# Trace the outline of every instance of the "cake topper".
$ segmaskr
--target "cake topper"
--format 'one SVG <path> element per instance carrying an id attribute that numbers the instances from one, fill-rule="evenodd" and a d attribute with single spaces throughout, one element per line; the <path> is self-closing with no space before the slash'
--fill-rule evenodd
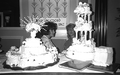
<path id="1" fill-rule="evenodd" d="M 91 12 L 90 7 L 88 3 L 85 3 L 79 2 L 79 4 L 74 11 L 75 14 L 76 12 L 77 17 L 77 21 L 75 23 L 76 25 L 74 29 L 76 33 L 76 38 L 81 40 L 82 41 L 86 41 L 91 39 L 92 37 L 92 30 L 93 32 L 92 25 L 92 21 L 90 19 L 90 15 L 92 14 L 92 10 Z"/>
<path id="2" fill-rule="evenodd" d="M 46 22 L 42 22 L 40 21 L 41 17 L 40 19 L 37 15 L 37 17 L 33 16 L 32 17 L 28 16 L 26 19 L 25 16 L 23 21 L 21 18 L 22 24 L 20 26 L 24 28 L 26 28 L 24 29 L 28 32 L 30 32 L 31 36 L 31 38 L 35 38 L 37 32 L 41 30 L 41 29 L 45 29 L 41 27 L 45 26 L 47 26 L 43 24 Z"/>
<path id="3" fill-rule="evenodd" d="M 85 24 L 86 23 L 90 23 L 91 21 L 90 20 L 90 16 L 92 12 L 91 13 L 89 4 L 85 3 L 79 2 L 79 4 L 74 11 L 75 14 L 76 12 L 77 16 L 77 21 L 74 23 L 76 23 L 76 27 L 74 28 L 79 28 Z M 83 28 L 82 27 L 82 29 L 83 29 Z"/>
<path id="4" fill-rule="evenodd" d="M 85 3 L 79 2 L 79 4 L 74 11 L 74 13 L 81 14 L 91 14 L 92 12 L 90 10 L 89 4 Z"/>

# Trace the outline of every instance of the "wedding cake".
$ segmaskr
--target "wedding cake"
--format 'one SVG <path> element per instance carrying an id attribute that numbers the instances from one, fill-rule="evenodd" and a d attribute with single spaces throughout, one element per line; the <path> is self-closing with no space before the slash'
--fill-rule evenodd
<path id="1" fill-rule="evenodd" d="M 74 29 L 76 33 L 76 35 L 74 39 L 73 37 L 73 42 L 71 46 L 67 49 L 66 56 L 67 57 L 73 60 L 76 65 L 80 63 L 80 62 L 84 63 L 82 62 L 90 62 L 96 65 L 101 66 L 107 66 L 111 64 L 112 64 L 113 58 L 113 52 L 111 47 L 106 47 L 102 46 L 100 47 L 96 47 L 96 42 L 95 44 L 94 39 L 92 35 L 93 35 L 93 31 L 92 20 L 91 22 L 90 17 L 92 13 L 92 10 L 91 12 L 90 8 L 89 4 L 80 2 L 76 9 L 74 11 L 77 15 L 77 21 L 75 23 L 76 25 Z"/>
<path id="2" fill-rule="evenodd" d="M 58 56 L 58 52 L 56 47 L 47 48 L 43 43 L 41 39 L 37 38 L 35 38 L 37 32 L 40 31 L 43 26 L 44 25 L 39 22 L 39 18 L 32 17 L 31 19 L 29 16 L 30 21 L 26 20 L 29 22 L 27 24 L 25 21 L 26 25 L 24 24 L 25 27 L 27 32 L 30 32 L 31 36 L 30 34 L 30 38 L 26 38 L 25 41 L 23 41 L 21 46 L 18 48 L 15 46 L 11 46 L 10 50 L 6 53 L 7 61 L 6 59 L 6 64 L 9 65 L 9 66 L 14 68 L 15 67 L 19 67 L 24 69 L 25 68 L 32 67 L 45 66 L 52 63 L 57 62 L 58 57 L 56 56 Z"/>

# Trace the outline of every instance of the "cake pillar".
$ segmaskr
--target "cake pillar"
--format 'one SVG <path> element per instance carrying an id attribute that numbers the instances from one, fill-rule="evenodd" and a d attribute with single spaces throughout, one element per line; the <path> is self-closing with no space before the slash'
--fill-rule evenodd
<path id="1" fill-rule="evenodd" d="M 86 13 L 85 16 L 84 20 L 86 20 Z"/>
<path id="2" fill-rule="evenodd" d="M 78 31 L 74 31 L 76 32 L 76 40 L 78 37 Z"/>
<path id="3" fill-rule="evenodd" d="M 31 36 L 31 38 L 35 38 L 37 31 L 33 30 L 35 31 L 32 31 L 30 32 Z"/>
<path id="4" fill-rule="evenodd" d="M 90 20 L 90 14 L 88 14 L 88 24 Z"/>
<path id="5" fill-rule="evenodd" d="M 91 32 L 93 31 L 89 31 L 89 39 L 93 38 L 91 36 Z"/>
<path id="6" fill-rule="evenodd" d="M 81 40 L 83 37 L 83 31 L 81 31 Z"/>
<path id="7" fill-rule="evenodd" d="M 85 42 L 87 38 L 86 31 L 84 31 L 85 40 Z"/>

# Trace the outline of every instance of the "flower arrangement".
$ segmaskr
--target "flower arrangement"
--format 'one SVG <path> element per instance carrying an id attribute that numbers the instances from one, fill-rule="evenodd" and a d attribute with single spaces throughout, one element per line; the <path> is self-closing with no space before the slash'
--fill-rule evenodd
<path id="1" fill-rule="evenodd" d="M 21 27 L 24 27 L 26 29 L 26 31 L 31 33 L 32 31 L 40 31 L 43 26 L 43 25 L 46 26 L 44 25 L 45 22 L 41 22 L 39 17 L 37 16 L 37 17 L 32 16 L 32 17 L 28 16 L 27 18 L 24 17 L 25 20 L 23 20 L 21 19 L 22 22 Z M 29 18 L 27 19 L 27 18 Z"/>
<path id="2" fill-rule="evenodd" d="M 90 8 L 89 5 L 90 4 L 79 2 L 79 4 L 75 10 L 74 11 L 75 13 L 80 14 L 91 14 Z"/>

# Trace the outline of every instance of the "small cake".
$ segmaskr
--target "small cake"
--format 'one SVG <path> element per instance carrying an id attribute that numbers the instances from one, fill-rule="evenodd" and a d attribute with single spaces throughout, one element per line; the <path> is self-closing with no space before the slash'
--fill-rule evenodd
<path id="1" fill-rule="evenodd" d="M 43 43 L 41 39 L 37 38 L 35 38 L 37 32 L 40 31 L 43 25 L 44 24 L 39 23 L 39 19 L 37 18 L 33 18 L 33 21 L 31 22 L 32 21 L 28 22 L 28 23 L 25 27 L 27 32 L 30 32 L 31 36 L 30 34 L 30 38 L 26 38 L 25 41 L 23 41 L 21 46 L 18 48 L 15 46 L 11 46 L 10 50 L 6 53 L 6 58 L 7 56 L 6 63 L 6 64 L 10 66 L 12 68 L 18 67 L 24 69 L 31 67 L 33 67 L 46 66 L 49 64 L 53 64 L 53 63 L 57 62 L 58 56 L 58 52 L 56 47 L 47 48 Z"/>
<path id="2" fill-rule="evenodd" d="M 113 62 L 113 51 L 112 47 L 111 47 L 99 46 L 101 47 L 96 47 L 95 49 L 95 53 L 93 61 L 93 64 L 99 66 L 106 66 L 104 67 L 111 65 Z"/>

